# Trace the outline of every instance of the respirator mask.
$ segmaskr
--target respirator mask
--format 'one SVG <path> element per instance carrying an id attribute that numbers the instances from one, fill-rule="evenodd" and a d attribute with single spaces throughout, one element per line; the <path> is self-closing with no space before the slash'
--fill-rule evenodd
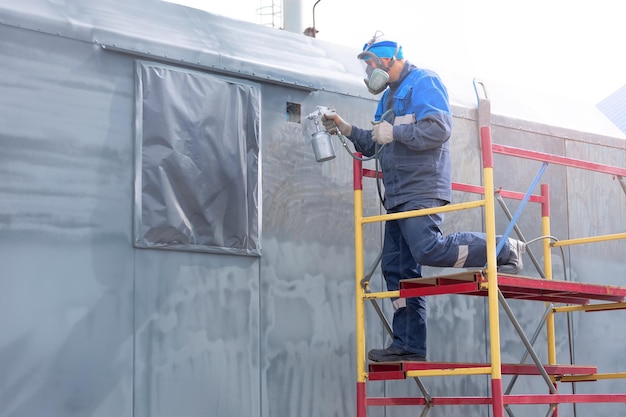
<path id="1" fill-rule="evenodd" d="M 393 60 L 389 66 L 385 67 L 381 59 L 371 52 L 365 51 L 358 55 L 358 58 L 365 63 L 365 69 L 366 77 L 364 81 L 370 92 L 375 95 L 379 94 L 384 91 L 389 80 L 389 76 L 388 71 L 393 62 Z M 372 64 L 368 63 L 372 61 Z"/>
<path id="2" fill-rule="evenodd" d="M 388 72 L 398 58 L 402 58 L 401 46 L 395 42 L 384 39 L 382 32 L 377 31 L 374 36 L 368 43 L 364 45 L 363 51 L 356 57 L 363 63 L 366 75 L 364 81 L 370 92 L 375 95 L 379 94 L 385 90 L 389 81 L 389 76 Z M 384 64 L 381 58 L 390 58 L 388 65 Z"/>

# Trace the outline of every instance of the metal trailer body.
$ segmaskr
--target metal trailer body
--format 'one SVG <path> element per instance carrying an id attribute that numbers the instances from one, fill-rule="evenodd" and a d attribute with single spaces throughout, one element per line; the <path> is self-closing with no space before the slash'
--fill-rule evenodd
<path id="1" fill-rule="evenodd" d="M 299 35 L 225 18 L 159 1 L 73 1 L 27 0 L 0 4 L 0 381 L 0 417 L 323 416 L 355 415 L 353 202 L 352 197 L 352 160 L 336 141 L 337 159 L 320 164 L 314 160 L 306 115 L 318 105 L 333 106 L 356 125 L 368 126 L 377 102 L 366 91 L 353 50 Z M 144 148 L 138 147 L 138 93 L 142 64 L 249 88 L 258 102 L 258 183 L 251 207 L 259 222 L 253 251 L 204 250 L 182 244 L 172 250 L 138 245 L 138 162 Z M 552 190 L 553 235 L 564 238 L 625 231 L 626 225 L 625 197 L 614 177 L 551 165 L 544 178 Z M 484 299 L 443 296 L 429 300 L 429 351 L 433 360 L 484 361 L 489 357 Z M 626 147 L 623 140 L 493 115 L 494 142 L 622 167 L 626 166 Z M 622 312 L 576 316 L 572 325 L 576 359 L 609 370 L 626 368 Z M 609 284 L 624 284 L 626 242 L 571 248 L 554 268 L 567 271 L 570 279 Z M 476 108 L 454 106 L 453 181 L 481 184 Z M 496 186 L 524 192 L 539 163 L 495 156 Z M 486 376 L 461 379 L 429 378 L 431 392 L 453 391 L 458 395 L 482 395 L 488 388 Z M 445 231 L 482 229 L 482 214 L 471 212 L 446 216 Z M 534 327 L 544 311 L 543 303 L 513 303 L 524 327 Z M 512 329 L 502 328 L 503 361 L 519 361 L 523 349 Z M 540 213 L 532 207 L 520 218 L 520 226 L 529 240 L 541 234 Z M 434 408 L 429 415 L 484 416 L 484 407 Z M 373 226 L 366 235 L 366 259 L 374 260 L 380 249 L 381 229 Z M 387 382 L 377 387 L 381 394 L 417 393 L 414 384 Z M 365 213 L 381 212 L 374 183 L 365 190 Z M 368 330 L 368 345 L 378 348 L 385 343 L 383 327 L 374 323 Z M 622 389 L 619 381 L 602 381 L 576 389 L 603 392 Z M 624 406 L 594 404 L 594 416 L 614 416 L 624 412 Z M 414 409 L 370 409 L 371 416 L 413 416 Z M 568 340 L 560 339 L 558 357 L 569 360 Z M 517 384 L 522 393 L 542 384 L 530 379 Z M 210 109 L 231 110 L 206 97 Z M 372 281 L 373 288 L 384 289 L 380 273 Z M 477 198 L 455 191 L 455 201 Z M 372 310 L 366 312 L 370 324 L 377 321 Z M 496 226 L 503 229 L 507 222 L 503 217 Z"/>

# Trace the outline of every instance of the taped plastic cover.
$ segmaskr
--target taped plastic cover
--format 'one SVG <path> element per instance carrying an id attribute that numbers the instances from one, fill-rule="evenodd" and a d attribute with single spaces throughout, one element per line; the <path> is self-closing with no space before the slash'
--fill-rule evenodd
<path id="1" fill-rule="evenodd" d="M 261 256 L 260 200 L 260 88 L 254 83 L 142 61 L 137 61 L 136 114 L 134 241 L 136 247 L 199 251 Z"/>

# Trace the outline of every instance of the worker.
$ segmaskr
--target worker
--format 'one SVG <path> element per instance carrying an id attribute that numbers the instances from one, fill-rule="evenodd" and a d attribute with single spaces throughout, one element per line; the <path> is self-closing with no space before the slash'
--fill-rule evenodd
<path id="1" fill-rule="evenodd" d="M 364 65 L 366 74 L 365 83 L 372 94 L 383 94 L 379 101 L 372 129 L 362 129 L 347 122 L 336 112 L 325 114 L 322 119 L 325 129 L 331 134 L 342 134 L 354 144 L 356 150 L 368 157 L 378 153 L 385 193 L 383 202 L 388 214 L 444 206 L 451 202 L 451 172 L 449 142 L 452 126 L 452 121 L 447 90 L 439 76 L 435 72 L 417 67 L 404 58 L 402 46 L 377 31 L 373 38 L 365 44 L 358 58 Z M 385 225 L 381 269 L 389 291 L 398 291 L 401 279 L 421 277 L 421 266 L 468 268 L 486 266 L 486 237 L 484 233 L 458 232 L 444 236 L 440 228 L 444 219 L 443 213 L 386 221 Z M 426 301 L 424 297 L 393 299 L 393 340 L 388 348 L 369 350 L 368 359 L 378 362 L 399 361 L 425 361 L 427 357 L 427 322 Z M 498 271 L 507 274 L 517 274 L 523 269 L 522 258 L 526 248 L 525 243 L 508 237 L 497 257 Z"/>

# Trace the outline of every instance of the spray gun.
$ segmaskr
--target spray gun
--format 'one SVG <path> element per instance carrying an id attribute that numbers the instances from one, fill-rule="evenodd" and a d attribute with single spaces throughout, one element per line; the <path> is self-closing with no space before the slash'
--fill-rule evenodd
<path id="1" fill-rule="evenodd" d="M 328 115 L 335 114 L 335 110 L 324 106 L 317 106 L 315 111 L 311 113 L 307 116 L 307 119 L 312 120 L 315 126 L 315 131 L 312 135 L 312 144 L 315 156 L 317 162 L 324 162 L 335 158 L 335 153 L 330 134 L 320 127 L 323 115 Z"/>

